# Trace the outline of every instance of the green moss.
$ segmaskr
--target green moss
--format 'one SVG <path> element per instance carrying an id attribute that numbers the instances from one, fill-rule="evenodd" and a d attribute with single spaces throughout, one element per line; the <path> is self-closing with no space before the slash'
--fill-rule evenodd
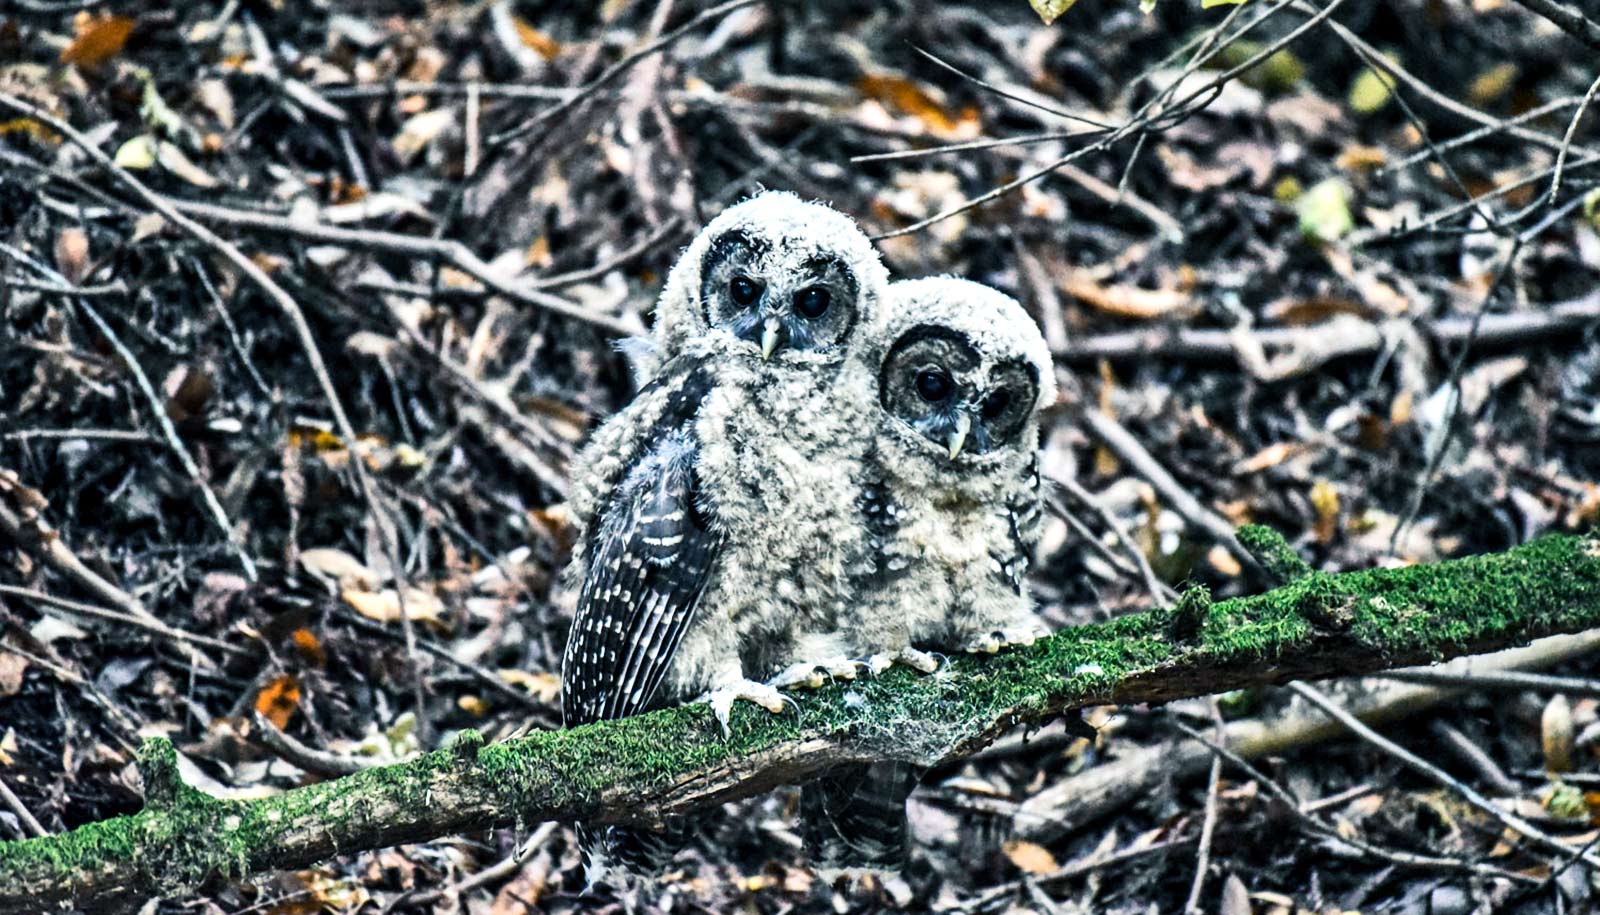
<path id="1" fill-rule="evenodd" d="M 1295 551 L 1277 530 L 1263 525 L 1247 525 L 1237 529 L 1236 538 L 1276 582 L 1289 583 L 1311 574 L 1312 569 Z"/>

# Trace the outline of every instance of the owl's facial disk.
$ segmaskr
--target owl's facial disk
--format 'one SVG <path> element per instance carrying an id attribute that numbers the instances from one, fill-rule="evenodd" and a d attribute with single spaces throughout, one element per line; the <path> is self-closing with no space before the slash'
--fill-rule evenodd
<path id="1" fill-rule="evenodd" d="M 757 345 L 764 361 L 781 351 L 829 351 L 841 346 L 855 326 L 858 309 L 858 281 L 845 261 L 822 250 L 806 255 L 784 249 L 782 240 L 774 244 L 743 230 L 732 230 L 713 240 L 702 262 L 700 297 L 708 324 Z"/>
<path id="2" fill-rule="evenodd" d="M 967 336 L 946 327 L 921 325 L 904 332 L 894 343 L 880 368 L 879 393 L 882 409 L 909 426 L 955 461 L 963 454 L 981 455 L 1017 444 L 1039 394 L 1034 369 L 1021 358 L 1003 360 L 987 365 Z"/>

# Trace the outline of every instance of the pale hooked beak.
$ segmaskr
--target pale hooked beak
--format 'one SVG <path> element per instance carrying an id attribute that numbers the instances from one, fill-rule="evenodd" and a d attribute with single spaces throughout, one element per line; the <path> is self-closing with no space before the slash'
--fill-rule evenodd
<path id="1" fill-rule="evenodd" d="M 775 316 L 770 316 L 765 319 L 761 340 L 761 354 L 764 361 L 769 359 L 778 345 L 780 330 L 780 319 Z"/>
<path id="2" fill-rule="evenodd" d="M 947 438 L 948 455 L 952 461 L 959 455 L 962 450 L 971 427 L 971 418 L 966 412 L 959 412 L 956 418 L 956 426 L 949 434 Z"/>

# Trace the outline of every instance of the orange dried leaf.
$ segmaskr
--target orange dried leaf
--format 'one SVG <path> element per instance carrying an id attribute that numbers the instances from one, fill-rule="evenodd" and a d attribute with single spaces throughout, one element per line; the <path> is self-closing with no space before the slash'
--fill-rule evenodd
<path id="1" fill-rule="evenodd" d="M 0 122 L 0 136 L 15 133 L 23 133 L 36 141 L 50 145 L 59 145 L 61 138 L 56 133 L 35 120 L 28 118 L 18 118 Z"/>
<path id="2" fill-rule="evenodd" d="M 869 74 L 858 80 L 857 87 L 862 95 L 902 114 L 916 117 L 932 134 L 949 137 L 976 136 L 979 124 L 979 113 L 974 107 L 967 107 L 952 113 L 930 93 L 914 82 L 904 77 L 890 74 Z"/>
<path id="3" fill-rule="evenodd" d="M 301 696 L 300 686 L 294 676 L 286 674 L 278 677 L 269 683 L 258 692 L 254 704 L 255 710 L 264 716 L 281 730 L 285 728 L 298 706 Z"/>
<path id="4" fill-rule="evenodd" d="M 1035 843 L 1019 840 L 1012 840 L 1003 844 L 1003 851 L 1007 858 L 1020 870 L 1028 874 L 1043 875 L 1056 871 L 1058 865 L 1053 855 L 1045 848 Z"/>
<path id="5" fill-rule="evenodd" d="M 518 17 L 513 17 L 513 22 L 519 37 L 523 44 L 548 61 L 553 59 L 560 54 L 562 47 L 561 43 L 526 22 Z"/>
<path id="6" fill-rule="evenodd" d="M 60 59 L 61 63 L 74 63 L 84 68 L 94 68 L 118 54 L 124 46 L 136 22 L 130 18 L 118 16 L 107 16 L 91 20 L 79 30 L 78 37 L 61 52 Z"/>
<path id="7" fill-rule="evenodd" d="M 1248 458 L 1235 465 L 1234 470 L 1235 474 L 1252 474 L 1276 466 L 1298 451 L 1301 446 L 1290 442 L 1279 442 L 1267 446 Z"/>
<path id="8" fill-rule="evenodd" d="M 307 661 L 319 667 L 325 666 L 327 661 L 326 652 L 317 636 L 310 630 L 306 628 L 298 628 L 291 633 L 291 642 Z"/>

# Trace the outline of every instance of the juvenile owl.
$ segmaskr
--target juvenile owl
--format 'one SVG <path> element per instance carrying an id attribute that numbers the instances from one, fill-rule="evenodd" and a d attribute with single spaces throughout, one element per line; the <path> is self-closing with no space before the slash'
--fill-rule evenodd
<path id="1" fill-rule="evenodd" d="M 1038 457 L 1038 411 L 1055 398 L 1049 350 L 1034 322 L 1014 299 L 979 283 L 942 277 L 891 284 L 886 300 L 886 319 L 871 357 L 876 368 L 874 449 L 864 487 L 863 526 L 871 533 L 870 562 L 863 567 L 856 612 L 841 616 L 837 638 L 848 651 L 871 655 L 875 669 L 899 660 L 929 671 L 935 666 L 927 648 L 991 652 L 1011 644 L 1028 644 L 1044 632 L 1024 582 L 1042 511 Z M 854 865 L 893 865 L 902 851 L 905 829 L 904 801 L 919 777 L 914 767 L 894 761 L 844 768 L 801 792 L 804 827 L 824 861 Z"/>
<path id="2" fill-rule="evenodd" d="M 658 304 L 654 377 L 631 404 L 602 427 L 574 463 L 571 507 L 580 535 L 569 573 L 581 585 L 563 670 L 563 712 L 568 725 L 624 716 L 706 694 L 725 729 L 731 703 L 742 697 L 779 712 L 785 700 L 761 678 L 794 653 L 803 633 L 828 627 L 851 599 L 850 561 L 863 552 L 865 533 L 856 520 L 861 468 L 869 443 L 859 432 L 873 408 L 860 328 L 874 323 L 888 278 L 869 241 L 850 218 L 785 193 L 765 193 L 724 211 L 697 236 L 671 272 Z"/>
<path id="3" fill-rule="evenodd" d="M 893 651 L 910 646 L 992 652 L 1010 644 L 1031 642 L 1042 633 L 1025 580 L 1042 513 L 1038 416 L 1056 395 L 1049 349 L 1035 323 L 1015 300 L 987 286 L 962 279 L 939 277 L 894 283 L 888 292 L 887 318 L 874 353 L 878 415 L 864 511 L 876 548 L 873 565 L 861 585 L 861 612 L 842 618 L 849 644 L 871 651 Z"/>

